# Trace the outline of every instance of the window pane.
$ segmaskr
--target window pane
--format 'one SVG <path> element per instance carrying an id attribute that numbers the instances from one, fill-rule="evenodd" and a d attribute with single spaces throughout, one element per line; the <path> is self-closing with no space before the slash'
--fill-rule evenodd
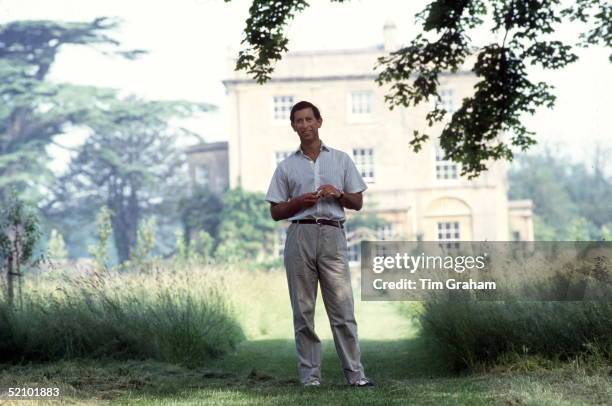
<path id="1" fill-rule="evenodd" d="M 374 182 L 375 178 L 374 158 L 373 149 L 369 148 L 353 148 L 353 159 L 358 170 L 365 181 L 370 183 Z"/>
<path id="2" fill-rule="evenodd" d="M 200 185 L 203 186 L 207 186 L 209 182 L 209 172 L 207 167 L 199 165 L 195 167 L 195 174 L 194 172 L 195 183 Z"/>
<path id="3" fill-rule="evenodd" d="M 440 94 L 442 107 L 449 113 L 453 113 L 455 111 L 454 100 L 454 91 L 451 89 L 442 89 L 441 91 L 440 89 Z"/>
<path id="4" fill-rule="evenodd" d="M 459 222 L 453 221 L 455 222 L 437 222 L 437 227 L 438 233 L 437 231 L 438 240 L 443 241 L 459 241 L 461 236 L 460 233 L 460 226 Z"/>
<path id="5" fill-rule="evenodd" d="M 435 148 L 436 164 L 435 168 L 436 172 L 436 179 L 458 179 L 458 165 L 452 161 L 444 159 L 444 153 L 438 142 Z"/>
<path id="6" fill-rule="evenodd" d="M 372 111 L 372 105 L 373 93 L 370 91 L 356 91 L 351 93 L 351 113 L 356 115 L 361 114 L 370 114 Z"/>
<path id="7" fill-rule="evenodd" d="M 294 103 L 294 96 L 274 96 L 273 99 L 274 120 L 289 120 L 290 116 L 290 112 L 292 107 Z"/>

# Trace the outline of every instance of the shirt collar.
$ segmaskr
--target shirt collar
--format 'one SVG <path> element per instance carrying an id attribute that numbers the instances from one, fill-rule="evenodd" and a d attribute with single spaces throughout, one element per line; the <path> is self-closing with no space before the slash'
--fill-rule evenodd
<path id="1" fill-rule="evenodd" d="M 322 150 L 329 151 L 329 149 L 321 139 L 320 153 Z M 297 154 L 303 153 L 302 148 L 301 150 L 301 145 L 299 145 L 295 152 Z"/>

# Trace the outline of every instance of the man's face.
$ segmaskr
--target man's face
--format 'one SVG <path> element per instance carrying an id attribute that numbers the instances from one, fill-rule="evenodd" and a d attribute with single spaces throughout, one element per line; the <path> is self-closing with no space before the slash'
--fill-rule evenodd
<path id="1" fill-rule="evenodd" d="M 292 127 L 298 134 L 302 143 L 308 143 L 316 140 L 319 138 L 318 131 L 322 124 L 322 119 L 318 120 L 315 117 L 312 108 L 307 108 L 296 111 L 294 114 L 294 119 L 291 125 Z"/>

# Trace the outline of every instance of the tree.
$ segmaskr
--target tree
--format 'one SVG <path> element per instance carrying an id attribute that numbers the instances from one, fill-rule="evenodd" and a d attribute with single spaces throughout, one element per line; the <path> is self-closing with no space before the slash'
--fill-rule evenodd
<path id="1" fill-rule="evenodd" d="M 579 210 L 586 219 L 593 224 L 595 228 L 600 230 L 605 225 L 612 222 L 612 178 L 606 176 L 606 158 L 611 151 L 602 149 L 601 145 L 596 145 L 593 152 L 590 169 L 583 165 L 573 165 L 571 168 L 572 178 L 572 182 L 568 184 L 568 190 L 569 194 L 576 203 Z"/>
<path id="2" fill-rule="evenodd" d="M 186 188 L 183 169 L 184 158 L 175 145 L 175 139 L 187 131 L 168 124 L 171 119 L 190 116 L 196 112 L 211 109 L 210 105 L 176 101 L 145 101 L 130 97 L 125 99 L 108 99 L 95 110 L 91 111 L 87 121 L 91 133 L 71 163 L 66 174 L 59 179 L 54 204 L 49 210 L 64 213 L 69 212 L 73 206 L 84 206 L 94 209 L 106 204 L 112 213 L 111 218 L 114 240 L 120 262 L 127 261 L 136 244 L 139 222 L 146 216 L 161 213 L 159 222 L 178 221 L 176 210 L 177 201 Z"/>
<path id="3" fill-rule="evenodd" d="M 352 215 L 347 220 L 345 225 L 347 230 L 354 231 L 361 229 L 366 229 L 370 231 L 373 236 L 375 232 L 386 224 L 384 219 L 380 218 L 376 213 L 368 212 L 367 213 L 357 212 Z"/>
<path id="4" fill-rule="evenodd" d="M 382 69 L 376 81 L 380 85 L 390 85 L 390 92 L 385 98 L 390 108 L 398 107 L 411 107 L 434 100 L 436 106 L 425 116 L 429 126 L 443 122 L 440 144 L 445 153 L 445 157 L 461 164 L 462 174 L 472 178 L 484 171 L 488 160 L 513 159 L 513 149 L 526 150 L 536 142 L 532 133 L 521 122 L 521 115 L 534 113 L 538 106 L 553 107 L 555 100 L 551 86 L 545 82 L 532 83 L 527 73 L 527 65 L 534 65 L 549 69 L 559 69 L 577 60 L 573 46 L 551 38 L 557 28 L 573 21 L 579 21 L 590 27 L 580 36 L 578 46 L 596 45 L 612 46 L 612 4 L 602 0 L 579 0 L 565 5 L 559 0 L 434 0 L 416 17 L 423 31 L 406 46 L 379 59 L 377 68 Z M 288 43 L 284 30 L 289 21 L 309 5 L 305 0 L 293 0 L 280 2 L 273 0 L 253 0 L 244 33 L 245 48 L 239 52 L 236 69 L 248 71 L 259 83 L 267 82 L 273 70 L 273 63 L 281 59 Z M 455 72 L 465 64 L 469 55 L 476 55 L 476 60 L 472 69 L 479 80 L 472 96 L 464 99 L 462 106 L 445 122 L 446 111 L 441 107 L 441 99 L 437 91 L 440 73 Z M 486 24 L 493 34 L 499 34 L 502 39 L 498 41 L 491 35 L 492 42 L 475 49 L 470 36 L 471 31 Z M 419 151 L 429 135 L 415 131 L 411 144 L 414 151 Z"/>
<path id="5" fill-rule="evenodd" d="M 185 264 L 191 262 L 207 263 L 211 259 L 215 241 L 209 233 L 201 229 L 187 240 L 182 232 L 176 231 L 176 247 L 175 260 L 179 261 L 179 263 Z"/>
<path id="6" fill-rule="evenodd" d="M 6 295 L 8 302 L 11 306 L 14 304 L 14 294 L 15 280 L 20 287 L 21 267 L 32 259 L 35 245 L 40 237 L 39 222 L 38 218 L 34 213 L 31 207 L 22 200 L 18 198 L 15 191 L 11 191 L 9 198 L 5 205 L 0 206 L 0 271 L 2 271 L 2 277 Z"/>
<path id="7" fill-rule="evenodd" d="M 49 237 L 47 251 L 49 259 L 60 262 L 66 261 L 68 254 L 66 250 L 65 243 L 63 236 L 56 229 L 52 229 Z"/>
<path id="8" fill-rule="evenodd" d="M 48 181 L 51 177 L 46 167 L 47 157 L 45 147 L 71 123 L 81 123 L 87 116 L 87 112 L 100 98 L 100 94 L 91 88 L 46 82 L 45 78 L 62 47 L 73 45 L 98 47 L 101 52 L 112 53 L 131 59 L 141 54 L 141 50 L 122 51 L 117 49 L 119 43 L 107 34 L 119 26 L 116 21 L 106 18 L 98 18 L 90 22 L 64 23 L 49 21 L 18 21 L 0 25 L 0 117 L 0 201 L 6 201 L 10 189 L 15 188 L 20 192 L 33 192 L 35 185 Z"/>
<path id="9" fill-rule="evenodd" d="M 561 227 L 569 223 L 578 216 L 579 211 L 576 203 L 568 191 L 568 185 L 571 181 L 570 169 L 562 157 L 556 157 L 552 151 L 548 150 L 542 154 L 521 156 L 509 172 L 509 198 L 514 199 L 531 199 L 535 207 L 535 212 L 542 224 L 551 225 L 558 235 L 561 231 Z M 535 227 L 536 232 L 542 231 L 542 227 Z"/>
<path id="10" fill-rule="evenodd" d="M 589 221 L 582 217 L 574 218 L 565 228 L 564 240 L 573 241 L 588 241 L 593 239 L 593 235 L 597 233 L 597 231 Z"/>
<path id="11" fill-rule="evenodd" d="M 89 253 L 93 256 L 97 270 L 102 270 L 108 267 L 108 244 L 112 231 L 111 219 L 112 213 L 106 206 L 100 207 L 100 209 L 96 217 L 96 225 L 97 243 L 89 247 Z"/>
<path id="12" fill-rule="evenodd" d="M 596 146 L 591 170 L 585 164 L 571 164 L 569 157 L 547 150 L 538 155 L 519 156 L 509 173 L 509 196 L 513 199 L 531 199 L 534 203 L 534 227 L 536 240 L 548 241 L 553 240 L 594 240 L 607 239 L 608 231 L 607 225 L 612 224 L 612 179 L 606 175 L 603 150 Z"/>
<path id="13" fill-rule="evenodd" d="M 185 247 L 190 247 L 192 238 L 198 231 L 205 231 L 212 239 L 217 239 L 218 235 L 218 229 L 221 219 L 219 215 L 224 207 L 220 197 L 211 192 L 208 188 L 197 185 L 189 196 L 184 196 L 179 203 L 179 211 L 183 228 L 183 234 Z"/>
<path id="14" fill-rule="evenodd" d="M 137 242 L 135 247 L 130 253 L 130 260 L 126 263 L 129 267 L 142 272 L 151 270 L 153 263 L 156 258 L 152 255 L 156 245 L 156 221 L 155 217 L 150 217 L 150 218 L 140 223 L 137 235 Z"/>
<path id="15" fill-rule="evenodd" d="M 219 242 L 215 254 L 218 259 L 230 262 L 251 259 L 259 259 L 272 252 L 275 225 L 269 214 L 269 205 L 265 200 L 263 194 L 244 191 L 243 189 L 238 188 L 228 191 L 225 195 L 223 201 L 223 209 L 221 215 L 222 220 L 219 229 Z"/>

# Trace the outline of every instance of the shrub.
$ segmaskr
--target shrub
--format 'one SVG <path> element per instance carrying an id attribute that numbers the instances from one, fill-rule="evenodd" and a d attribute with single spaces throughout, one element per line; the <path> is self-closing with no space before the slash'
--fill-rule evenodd
<path id="1" fill-rule="evenodd" d="M 237 188 L 227 192 L 224 197 L 224 206 L 221 214 L 222 220 L 219 226 L 218 243 L 215 253 L 216 259 L 223 262 L 237 263 L 246 259 L 264 260 L 271 255 L 273 247 L 273 237 L 275 229 L 274 221 L 270 218 L 269 205 L 265 200 L 263 194 L 250 192 Z"/>

